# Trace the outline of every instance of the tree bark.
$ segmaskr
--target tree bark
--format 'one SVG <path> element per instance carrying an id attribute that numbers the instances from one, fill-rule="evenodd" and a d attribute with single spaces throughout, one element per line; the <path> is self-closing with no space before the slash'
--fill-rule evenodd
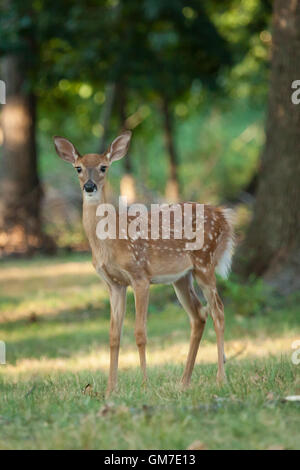
<path id="1" fill-rule="evenodd" d="M 283 293 L 288 293 L 300 287 L 300 148 L 300 105 L 294 104 L 291 99 L 292 92 L 291 85 L 293 81 L 300 78 L 300 0 L 276 0 L 274 4 L 273 19 L 273 49 L 266 134 L 266 142 L 259 174 L 257 195 L 254 210 L 254 216 L 244 243 L 236 260 L 235 265 L 236 270 L 245 275 L 253 273 L 259 276 L 263 276 Z"/>
<path id="2" fill-rule="evenodd" d="M 173 135 L 173 123 L 168 101 L 166 97 L 163 97 L 162 102 L 162 109 L 164 132 L 165 144 L 166 148 L 169 158 L 169 174 L 167 183 L 166 188 L 166 199 L 171 202 L 178 202 L 180 198 L 180 189 L 178 171 L 178 157 L 175 146 Z"/>
<path id="3" fill-rule="evenodd" d="M 36 102 L 34 94 L 27 90 L 26 73 L 22 59 L 12 55 L 2 59 L 2 76 L 6 84 L 6 103 L 2 109 L 1 121 L 3 136 L 2 158 L 0 184 L 0 253 L 4 254 L 14 252 L 27 253 L 41 248 L 46 239 L 42 233 L 40 207 L 42 193 L 38 175 L 36 144 Z"/>

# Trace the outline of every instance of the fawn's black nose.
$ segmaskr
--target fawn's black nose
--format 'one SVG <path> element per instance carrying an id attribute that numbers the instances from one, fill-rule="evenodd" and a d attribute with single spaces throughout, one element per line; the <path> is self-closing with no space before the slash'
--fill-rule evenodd
<path id="1" fill-rule="evenodd" d="M 90 193 L 97 190 L 97 186 L 96 185 L 92 180 L 88 180 L 84 185 L 84 187 L 83 187 L 86 192 Z"/>

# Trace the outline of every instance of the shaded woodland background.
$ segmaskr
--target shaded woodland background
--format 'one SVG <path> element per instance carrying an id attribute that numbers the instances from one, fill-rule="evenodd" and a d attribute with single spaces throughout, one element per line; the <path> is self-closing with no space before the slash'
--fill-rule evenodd
<path id="1" fill-rule="evenodd" d="M 300 107 L 291 102 L 292 82 L 300 77 L 300 2 L 289 0 L 230 0 L 225 2 L 192 0 L 86 0 L 53 2 L 49 0 L 2 0 L 0 8 L 0 78 L 6 82 L 7 102 L 1 108 L 0 153 L 0 256 L 29 255 L 41 252 L 53 254 L 59 250 L 83 250 L 88 248 L 81 226 L 81 196 L 75 175 L 55 154 L 52 135 L 62 135 L 72 140 L 81 153 L 103 151 L 120 130 L 125 128 L 133 130 L 133 142 L 128 156 L 111 170 L 109 191 L 111 200 L 116 201 L 120 191 L 132 201 L 137 200 L 145 202 L 187 200 L 229 205 L 236 208 L 239 248 L 235 260 L 235 271 L 243 277 L 262 276 L 284 294 L 300 287 L 300 173 L 299 154 Z"/>

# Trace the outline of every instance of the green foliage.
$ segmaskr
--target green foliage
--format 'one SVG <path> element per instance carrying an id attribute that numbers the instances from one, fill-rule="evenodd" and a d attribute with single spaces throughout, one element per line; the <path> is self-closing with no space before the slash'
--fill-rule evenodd
<path id="1" fill-rule="evenodd" d="M 229 301 L 230 307 L 237 315 L 248 316 L 263 315 L 269 312 L 272 304 L 272 290 L 260 279 L 251 276 L 247 281 L 247 283 L 242 284 L 237 281 L 231 280 L 223 281 L 223 295 Z"/>
<path id="2" fill-rule="evenodd" d="M 230 69 L 228 75 L 224 78 L 226 90 L 230 95 L 240 99 L 251 96 L 252 102 L 263 103 L 265 99 L 267 88 L 267 80 L 269 64 L 270 51 L 272 39 L 270 31 L 270 22 L 272 10 L 272 0 L 231 0 L 226 3 L 212 0 L 206 3 L 211 18 L 221 35 L 228 41 L 233 58 L 234 67 Z"/>
<path id="3" fill-rule="evenodd" d="M 251 178 L 256 169 L 260 151 L 264 139 L 263 124 L 263 112 L 261 108 L 253 106 L 249 101 L 233 100 L 220 101 L 217 96 L 208 95 L 202 101 L 202 111 L 200 115 L 194 111 L 192 115 L 186 117 L 184 123 L 178 125 L 178 143 L 180 152 L 183 157 L 180 169 L 185 190 L 184 197 L 188 199 L 193 199 L 217 203 L 221 200 L 233 198 L 242 190 Z"/>
<path id="4" fill-rule="evenodd" d="M 184 107 L 185 116 L 178 115 L 175 106 L 176 125 L 175 134 L 180 156 L 179 171 L 183 189 L 183 199 L 215 203 L 236 197 L 249 181 L 256 170 L 264 138 L 263 125 L 264 112 L 261 107 L 253 106 L 249 101 L 225 100 L 220 101 L 218 94 L 207 94 L 195 90 L 190 98 L 180 102 Z M 63 191 L 70 187 L 77 187 L 76 176 L 67 164 L 57 159 L 52 142 L 52 135 L 59 134 L 68 136 L 77 146 L 81 152 L 90 152 L 97 151 L 98 136 L 91 133 L 91 129 L 97 133 L 97 106 L 94 100 L 97 93 L 94 89 L 90 98 L 82 98 L 74 92 L 73 101 L 75 108 L 80 107 L 80 112 L 72 114 L 71 110 L 61 110 L 53 120 L 47 117 L 40 121 L 41 170 L 44 181 L 54 187 Z M 134 174 L 140 186 L 147 188 L 149 200 L 162 197 L 168 172 L 161 126 L 159 126 L 161 118 L 155 106 L 149 106 L 144 121 L 134 130 L 130 153 Z M 123 169 L 122 163 L 117 163 L 111 167 L 109 178 L 115 194 L 119 194 L 119 184 Z M 112 122 L 110 138 L 112 139 L 118 131 L 117 123 Z M 140 193 L 139 199 L 143 199 L 146 194 Z"/>

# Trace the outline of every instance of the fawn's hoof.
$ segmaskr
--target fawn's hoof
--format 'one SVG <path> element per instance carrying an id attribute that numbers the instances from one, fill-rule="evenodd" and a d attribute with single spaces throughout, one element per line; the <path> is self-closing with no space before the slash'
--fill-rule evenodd
<path id="1" fill-rule="evenodd" d="M 227 378 L 225 373 L 223 374 L 217 374 L 217 382 L 219 386 L 225 385 L 227 382 Z"/>
<path id="2" fill-rule="evenodd" d="M 113 387 L 108 386 L 105 393 L 105 397 L 106 399 L 110 397 L 116 390 L 116 389 L 117 388 Z"/>
<path id="3" fill-rule="evenodd" d="M 180 387 L 182 391 L 187 390 L 189 388 L 190 384 L 190 380 L 185 380 L 187 379 L 182 378 L 180 382 Z"/>
<path id="4" fill-rule="evenodd" d="M 145 389 L 147 388 L 148 384 L 148 378 L 146 377 L 144 377 L 142 381 L 142 388 Z"/>

